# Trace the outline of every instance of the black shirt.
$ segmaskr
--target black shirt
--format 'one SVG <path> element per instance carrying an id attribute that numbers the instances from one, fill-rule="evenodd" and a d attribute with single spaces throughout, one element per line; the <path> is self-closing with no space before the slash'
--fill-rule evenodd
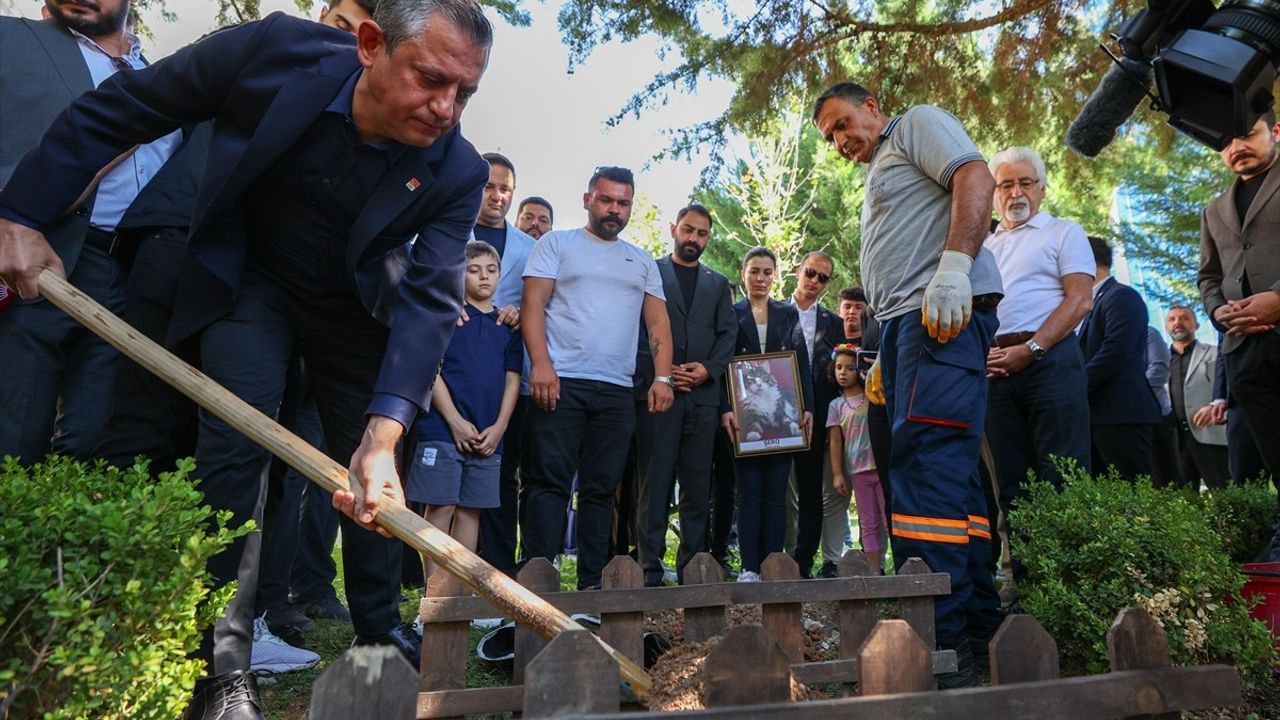
<path id="1" fill-rule="evenodd" d="M 1192 353 L 1196 347 L 1196 342 L 1193 338 L 1183 353 L 1179 353 L 1175 347 L 1171 345 L 1170 379 L 1169 383 L 1170 397 L 1174 416 L 1178 420 L 1184 422 L 1188 420 L 1186 416 L 1184 394 L 1184 387 L 1187 371 L 1189 367 Z"/>
<path id="2" fill-rule="evenodd" d="M 1235 197 L 1235 205 L 1240 223 L 1243 224 L 1249 208 L 1269 173 L 1270 169 L 1248 180 L 1242 179 L 1236 190 Z"/>
<path id="3" fill-rule="evenodd" d="M 687 267 L 673 262 L 672 266 L 682 293 L 686 309 L 691 309 L 700 267 L 696 265 L 692 267 Z"/>
<path id="4" fill-rule="evenodd" d="M 297 141 L 252 184 L 246 193 L 251 257 L 268 268 L 280 280 L 295 289 L 326 297 L 355 293 L 354 275 L 347 267 L 346 255 L 352 226 L 390 168 L 406 149 L 398 143 L 361 143 L 351 117 L 351 103 L 358 71 Z"/>
<path id="5" fill-rule="evenodd" d="M 1248 180 L 1242 179 L 1236 190 L 1235 197 L 1235 203 L 1239 221 L 1242 227 L 1252 202 L 1274 166 L 1266 171 Z M 1253 294 L 1249 281 L 1248 267 L 1241 276 L 1243 297 L 1247 297 Z"/>
<path id="6" fill-rule="evenodd" d="M 505 220 L 502 228 L 493 228 L 477 224 L 474 228 L 475 239 L 487 242 L 497 250 L 500 260 L 504 254 L 506 238 L 506 224 Z"/>

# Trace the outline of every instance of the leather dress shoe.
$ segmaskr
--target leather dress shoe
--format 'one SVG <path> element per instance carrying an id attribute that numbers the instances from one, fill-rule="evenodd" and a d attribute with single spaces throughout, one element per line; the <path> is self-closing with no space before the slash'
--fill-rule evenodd
<path id="1" fill-rule="evenodd" d="M 354 638 L 352 646 L 378 645 L 389 645 L 395 647 L 409 662 L 416 672 L 421 666 L 421 651 L 422 639 L 408 623 L 401 623 L 387 633 L 380 635 L 362 636 L 358 635 Z"/>
<path id="2" fill-rule="evenodd" d="M 183 716 L 183 720 L 263 720 L 264 716 L 261 708 L 256 676 L 247 669 L 222 675 L 199 679 L 196 684 L 193 698 Z"/>

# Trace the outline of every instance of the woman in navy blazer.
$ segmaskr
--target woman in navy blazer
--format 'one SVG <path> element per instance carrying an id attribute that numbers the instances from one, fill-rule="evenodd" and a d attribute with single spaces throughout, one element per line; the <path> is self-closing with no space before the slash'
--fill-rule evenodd
<path id="1" fill-rule="evenodd" d="M 738 528 L 742 563 L 739 582 L 759 581 L 760 562 L 769 554 L 783 550 L 786 526 L 785 498 L 793 453 L 778 453 L 737 458 L 734 462 L 737 485 Z M 746 254 L 742 268 L 742 280 L 748 297 L 734 305 L 738 320 L 735 356 L 772 352 L 795 351 L 799 368 L 809 368 L 809 359 L 798 312 L 794 306 L 771 299 L 769 295 L 777 273 L 777 260 L 773 253 L 762 247 L 755 247 Z M 810 373 L 799 372 L 804 406 L 800 423 L 806 434 L 811 435 L 813 394 Z M 736 439 L 740 426 L 726 396 L 720 421 L 731 438 Z"/>

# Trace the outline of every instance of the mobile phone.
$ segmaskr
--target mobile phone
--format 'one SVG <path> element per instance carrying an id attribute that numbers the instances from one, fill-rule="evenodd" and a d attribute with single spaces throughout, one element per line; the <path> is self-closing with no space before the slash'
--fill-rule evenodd
<path id="1" fill-rule="evenodd" d="M 865 378 L 870 369 L 875 362 L 878 356 L 878 352 L 870 350 L 858 350 L 855 357 L 857 369 L 860 377 Z"/>

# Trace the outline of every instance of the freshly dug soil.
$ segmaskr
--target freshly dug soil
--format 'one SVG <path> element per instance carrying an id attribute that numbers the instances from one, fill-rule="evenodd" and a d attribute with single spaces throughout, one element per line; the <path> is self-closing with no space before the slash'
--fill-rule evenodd
<path id="1" fill-rule="evenodd" d="M 662 656 L 650 671 L 653 686 L 646 700 L 647 708 L 652 711 L 674 711 L 703 709 L 707 707 L 707 689 L 702 676 L 706 658 L 719 643 L 720 638 L 714 638 L 702 643 L 687 645 L 682 644 L 674 647 Z M 810 690 L 793 678 L 791 682 L 791 701 L 795 702 L 810 699 Z"/>
<path id="2" fill-rule="evenodd" d="M 673 648 L 661 656 L 650 672 L 655 683 L 647 701 L 650 710 L 672 711 L 706 708 L 706 690 L 701 677 L 704 660 L 718 642 L 719 638 L 692 645 L 685 645 L 683 615 L 675 609 L 647 614 L 645 624 L 646 630 L 657 632 L 671 641 Z M 839 632 L 837 622 L 836 603 L 804 604 L 805 659 L 809 662 L 836 659 L 838 655 Z M 728 608 L 726 617 L 727 627 L 762 623 L 760 605 L 733 605 Z M 812 691 L 792 679 L 792 700 L 797 701 L 816 697 Z"/>

